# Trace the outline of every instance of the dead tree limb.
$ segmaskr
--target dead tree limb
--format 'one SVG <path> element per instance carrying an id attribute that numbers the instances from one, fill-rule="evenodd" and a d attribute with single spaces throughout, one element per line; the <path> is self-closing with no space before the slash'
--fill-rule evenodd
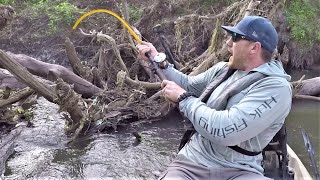
<path id="1" fill-rule="evenodd" d="M 126 22 L 129 22 L 129 9 L 128 4 L 126 0 L 121 1 L 123 2 L 123 5 L 122 14 Z M 128 39 L 130 44 L 133 46 L 135 45 L 133 41 L 133 39 L 131 35 L 128 30 L 124 27 L 123 27 L 125 34 Z"/>
<path id="2" fill-rule="evenodd" d="M 5 135 L 4 137 L 0 137 L 0 174 L 3 174 L 5 169 L 6 162 L 7 160 L 14 151 L 14 141 L 20 134 L 24 126 L 19 126 L 11 131 L 10 133 Z"/>
<path id="3" fill-rule="evenodd" d="M 189 21 L 193 19 L 204 20 L 214 20 L 221 17 L 225 16 L 228 12 L 235 11 L 233 10 L 244 5 L 248 2 L 246 1 L 242 1 L 240 2 L 236 2 L 234 3 L 230 6 L 224 11 L 223 12 L 216 15 L 206 15 L 204 16 L 196 14 L 191 14 L 185 15 L 181 17 L 180 17 L 174 22 L 175 24 L 182 23 L 184 21 Z"/>
<path id="4" fill-rule="evenodd" d="M 257 5 L 260 4 L 260 1 L 257 1 L 251 0 L 246 10 L 244 11 L 246 11 L 244 15 L 245 16 L 249 16 L 254 10 Z"/>
<path id="5" fill-rule="evenodd" d="M 8 71 L 4 69 L 0 69 L 0 88 L 10 87 L 8 88 L 13 89 L 21 89 L 27 87 L 25 84 L 17 80 L 15 76 L 13 75 Z"/>
<path id="6" fill-rule="evenodd" d="M 51 87 L 50 87 L 46 84 L 39 81 L 27 70 L 18 62 L 5 53 L 4 51 L 0 50 L 0 65 L 9 71 L 13 74 L 20 80 L 26 84 L 37 92 L 48 100 L 52 102 L 54 93 Z"/>
<path id="7" fill-rule="evenodd" d="M 117 75 L 117 79 L 121 81 L 122 80 L 127 84 L 133 87 L 142 87 L 149 90 L 159 90 L 161 88 L 160 83 L 152 83 L 146 82 L 135 80 L 133 80 L 129 77 L 127 75 L 124 71 L 119 71 Z"/>
<path id="8" fill-rule="evenodd" d="M 305 80 L 292 82 L 293 87 L 300 86 L 296 93 L 298 95 L 303 95 L 316 96 L 320 96 L 320 77 L 316 77 L 316 78 L 307 79 Z"/>
<path id="9" fill-rule="evenodd" d="M 305 95 L 294 95 L 293 99 L 294 98 L 299 99 L 306 99 L 311 100 L 320 101 L 320 97 L 311 96 Z"/>
<path id="10" fill-rule="evenodd" d="M 60 78 L 57 80 L 57 84 L 55 88 L 56 95 L 54 101 L 56 103 L 60 105 L 60 107 L 59 111 L 63 111 L 68 112 L 71 118 L 66 124 L 66 128 L 65 130 L 66 134 L 70 134 L 74 133 L 73 136 L 72 140 L 73 140 L 78 136 L 82 129 L 84 125 L 86 118 L 79 105 L 79 101 L 81 100 L 81 97 L 77 94 L 74 91 L 70 86 L 70 85 L 66 83 L 61 79 Z"/>
<path id="11" fill-rule="evenodd" d="M 7 70 L 5 69 L 0 69 L 0 88 L 4 88 L 8 87 L 8 88 L 16 90 L 25 88 L 26 87 L 28 86 L 23 83 L 23 82 L 18 81 L 18 79 Z M 49 85 L 50 86 L 55 84 L 51 81 L 44 79 L 40 77 L 34 77 L 36 78 L 40 81 L 41 81 Z"/>
<path id="12" fill-rule="evenodd" d="M 54 91 L 52 87 L 51 87 L 46 84 L 39 81 L 28 71 L 24 67 L 1 50 L 0 51 L 0 65 L 8 70 L 24 83 L 29 86 L 41 95 L 51 102 L 55 102 L 60 105 L 60 110 L 68 112 L 70 115 L 76 131 L 73 137 L 74 139 L 80 132 L 79 128 L 83 129 L 82 128 L 83 115 L 81 110 L 78 104 L 80 98 L 79 95 L 75 94 L 71 87 L 65 83 L 60 79 L 57 80 L 57 84 Z"/>
<path id="13" fill-rule="evenodd" d="M 0 108 L 2 108 L 6 106 L 14 103 L 17 102 L 22 99 L 26 98 L 35 92 L 33 91 L 35 90 L 29 89 L 31 88 L 26 88 L 19 92 L 13 93 L 15 94 L 9 95 L 11 96 L 7 99 L 0 100 Z"/>
<path id="14" fill-rule="evenodd" d="M 18 54 L 8 53 L 9 56 L 20 64 L 25 68 L 31 73 L 34 75 L 36 75 L 44 78 L 48 78 L 48 76 L 54 74 L 57 78 L 59 77 L 69 84 L 73 84 L 74 86 L 74 90 L 81 95 L 86 98 L 92 97 L 94 95 L 101 92 L 103 90 L 84 79 L 78 76 L 71 71 L 64 67 L 59 65 L 46 63 L 35 59 L 31 57 L 22 54 Z M 55 80 L 57 79 L 53 79 L 51 80 Z"/>
<path id="15" fill-rule="evenodd" d="M 87 80 L 90 82 L 92 82 L 92 74 L 87 66 L 82 65 L 80 60 L 77 55 L 77 53 L 73 44 L 68 37 L 65 41 L 66 52 L 69 62 L 72 68 L 74 73 Z"/>
<path id="16" fill-rule="evenodd" d="M 114 54 L 115 54 L 122 69 L 124 71 L 129 74 L 129 72 L 126 66 L 121 57 L 120 52 L 116 44 L 115 40 L 111 37 L 102 33 L 97 33 L 97 39 L 100 41 L 104 41 L 110 43 L 114 52 Z"/>

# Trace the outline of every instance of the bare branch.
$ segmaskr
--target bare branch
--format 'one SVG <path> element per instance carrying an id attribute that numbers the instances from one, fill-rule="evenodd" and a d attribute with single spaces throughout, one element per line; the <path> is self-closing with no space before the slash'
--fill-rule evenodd
<path id="1" fill-rule="evenodd" d="M 118 48 L 114 39 L 110 36 L 106 35 L 102 33 L 98 33 L 97 36 L 98 40 L 101 41 L 109 42 L 111 44 L 113 51 L 117 58 L 121 66 L 122 70 L 123 70 L 129 74 L 129 72 L 125 64 L 124 63 L 120 54 L 120 52 Z"/>

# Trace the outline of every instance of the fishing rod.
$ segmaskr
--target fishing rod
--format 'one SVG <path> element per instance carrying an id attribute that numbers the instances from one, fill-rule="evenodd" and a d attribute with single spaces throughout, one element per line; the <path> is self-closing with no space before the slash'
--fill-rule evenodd
<path id="1" fill-rule="evenodd" d="M 80 23 L 83 19 L 93 14 L 98 13 L 106 13 L 111 15 L 118 19 L 124 26 L 129 32 L 137 42 L 139 44 L 141 44 L 142 40 L 139 37 L 134 31 L 129 24 L 118 15 L 112 11 L 104 9 L 96 9 L 82 15 L 76 22 L 73 27 L 73 29 L 77 29 L 76 28 Z M 150 53 L 146 53 L 146 55 L 148 58 L 150 65 L 150 67 L 153 73 L 157 74 L 161 81 L 165 80 L 166 78 L 165 76 L 154 60 L 151 58 Z"/>
<path id="2" fill-rule="evenodd" d="M 316 162 L 314 154 L 315 154 L 314 148 L 312 142 L 311 142 L 309 137 L 307 133 L 304 129 L 301 129 L 301 131 L 303 138 L 304 144 L 309 154 L 310 159 L 312 167 L 313 168 L 316 180 L 320 180 L 320 178 Z"/>

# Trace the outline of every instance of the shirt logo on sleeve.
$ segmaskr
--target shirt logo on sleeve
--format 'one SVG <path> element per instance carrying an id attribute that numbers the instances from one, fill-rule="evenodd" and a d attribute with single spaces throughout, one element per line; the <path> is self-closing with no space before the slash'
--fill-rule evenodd
<path id="1" fill-rule="evenodd" d="M 248 127 L 247 122 L 247 120 L 243 119 L 243 118 L 239 121 L 230 125 L 226 126 L 223 128 L 217 128 L 209 127 L 208 122 L 208 120 L 203 117 L 201 117 L 198 122 L 198 125 L 214 137 L 221 137 L 226 138 L 226 136 L 235 132 L 239 132 Z M 274 97 L 272 95 L 271 98 L 265 101 L 252 111 L 253 112 L 248 114 L 251 116 L 250 120 L 256 120 L 256 118 L 261 118 L 265 111 L 272 109 L 273 106 L 278 103 Z"/>

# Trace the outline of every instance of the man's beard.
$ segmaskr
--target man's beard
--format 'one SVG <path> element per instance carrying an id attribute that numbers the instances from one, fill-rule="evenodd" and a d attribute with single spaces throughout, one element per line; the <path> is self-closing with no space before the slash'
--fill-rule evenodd
<path id="1" fill-rule="evenodd" d="M 234 67 L 233 61 L 233 57 L 232 54 L 229 58 L 228 64 L 229 68 L 234 68 L 233 65 Z"/>
<path id="2" fill-rule="evenodd" d="M 238 64 L 240 63 L 240 59 L 234 59 L 234 56 L 233 55 L 229 57 L 229 59 L 228 64 L 229 68 L 235 69 L 242 70 L 243 66 L 242 68 L 242 64 Z"/>

